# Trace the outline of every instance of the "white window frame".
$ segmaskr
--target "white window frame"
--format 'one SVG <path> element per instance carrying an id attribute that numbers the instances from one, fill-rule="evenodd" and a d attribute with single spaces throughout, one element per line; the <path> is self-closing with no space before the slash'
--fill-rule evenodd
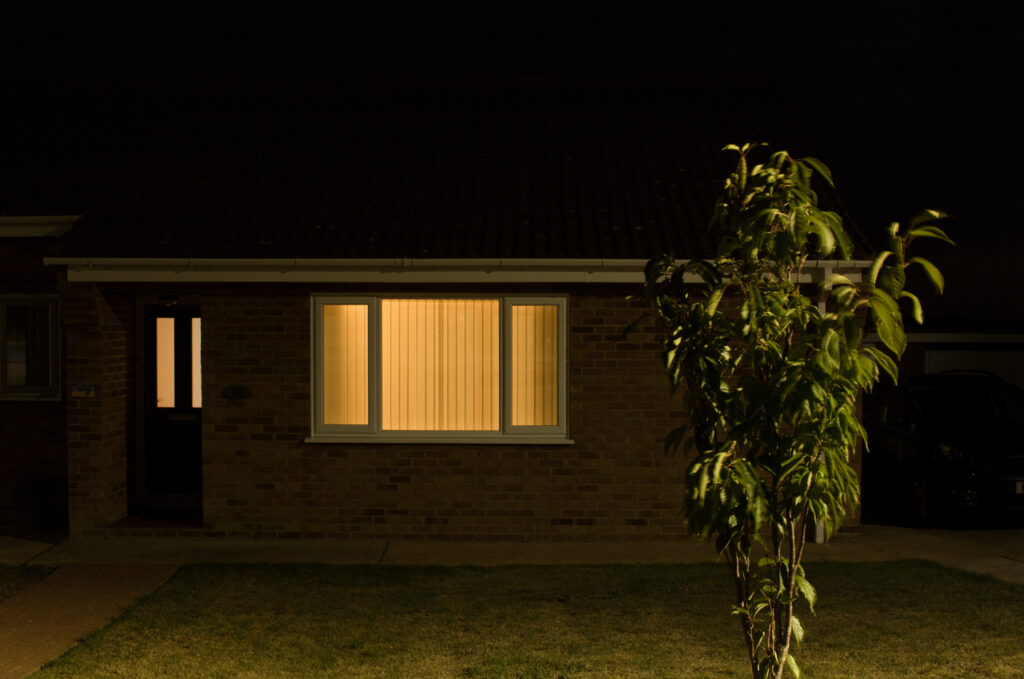
<path id="1" fill-rule="evenodd" d="M 60 322 L 57 295 L 41 295 L 3 294 L 0 298 L 0 400 L 61 400 L 60 334 Z M 7 387 L 6 382 L 7 357 L 6 330 L 6 319 L 8 307 L 12 305 L 23 305 L 26 304 L 47 306 L 49 322 L 47 346 L 50 380 L 47 385 L 31 385 L 23 387 Z"/>
<path id="2" fill-rule="evenodd" d="M 312 335 L 311 340 L 311 435 L 305 441 L 316 443 L 397 443 L 570 444 L 574 443 L 568 436 L 567 341 L 567 297 L 563 295 L 472 295 L 387 293 L 376 295 L 313 294 L 311 298 Z M 498 431 L 383 431 L 381 421 L 381 303 L 382 299 L 491 299 L 500 301 L 499 332 L 500 341 L 499 370 L 500 425 Z M 511 308 L 518 305 L 554 305 L 558 307 L 558 424 L 553 426 L 512 426 L 511 380 L 505 377 L 511 373 L 511 352 L 507 350 L 511 340 Z M 324 423 L 324 385 L 323 306 L 333 304 L 364 304 L 368 306 L 369 373 L 368 387 L 369 395 L 368 423 L 364 425 L 329 425 Z"/>

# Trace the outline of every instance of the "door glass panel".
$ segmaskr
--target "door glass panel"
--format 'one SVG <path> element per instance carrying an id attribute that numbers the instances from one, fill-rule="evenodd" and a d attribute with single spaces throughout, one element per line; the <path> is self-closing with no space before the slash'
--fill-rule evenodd
<path id="1" fill-rule="evenodd" d="M 191 381 L 192 393 L 191 402 L 193 408 L 201 408 L 202 404 L 201 383 L 201 358 L 200 354 L 201 340 L 201 335 L 200 318 L 191 318 L 192 341 L 191 362 Z"/>
<path id="2" fill-rule="evenodd" d="M 156 318 L 156 407 L 161 408 L 173 408 L 175 404 L 175 371 L 174 318 Z"/>

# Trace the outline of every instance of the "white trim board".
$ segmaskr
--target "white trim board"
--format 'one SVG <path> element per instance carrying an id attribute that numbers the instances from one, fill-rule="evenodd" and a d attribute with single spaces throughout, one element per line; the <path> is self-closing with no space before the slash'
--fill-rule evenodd
<path id="1" fill-rule="evenodd" d="M 69 281 L 75 282 L 266 283 L 366 283 L 370 284 L 481 283 L 511 284 L 516 283 L 586 283 L 643 284 L 646 259 L 412 259 L 408 258 L 374 259 L 201 259 L 179 258 L 47 258 L 43 259 L 47 266 L 67 266 Z M 871 265 L 869 261 L 816 260 L 805 262 L 801 282 L 811 283 L 824 281 L 831 273 L 843 273 L 855 281 L 859 280 L 861 271 Z M 698 282 L 697 275 L 687 274 L 687 281 Z"/>

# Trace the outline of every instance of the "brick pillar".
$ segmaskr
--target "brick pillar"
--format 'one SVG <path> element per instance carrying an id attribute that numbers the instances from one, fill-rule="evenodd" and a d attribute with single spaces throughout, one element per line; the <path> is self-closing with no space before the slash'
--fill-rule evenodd
<path id="1" fill-rule="evenodd" d="M 130 386 L 131 361 L 133 346 L 130 299 L 108 298 L 95 284 L 67 283 L 61 287 L 62 320 L 66 353 L 66 388 L 68 392 L 67 425 L 69 512 L 69 530 L 72 535 L 91 528 L 102 527 L 126 515 L 127 448 L 132 396 Z"/>

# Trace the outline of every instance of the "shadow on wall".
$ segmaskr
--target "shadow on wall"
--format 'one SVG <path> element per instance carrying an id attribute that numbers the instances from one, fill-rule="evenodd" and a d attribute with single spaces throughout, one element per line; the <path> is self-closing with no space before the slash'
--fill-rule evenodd
<path id="1" fill-rule="evenodd" d="M 28 537 L 58 533 L 66 533 L 68 528 L 68 487 L 66 478 L 51 474 L 30 474 L 24 476 L 15 488 L 14 499 L 17 510 L 18 523 L 16 527 L 18 534 Z"/>

